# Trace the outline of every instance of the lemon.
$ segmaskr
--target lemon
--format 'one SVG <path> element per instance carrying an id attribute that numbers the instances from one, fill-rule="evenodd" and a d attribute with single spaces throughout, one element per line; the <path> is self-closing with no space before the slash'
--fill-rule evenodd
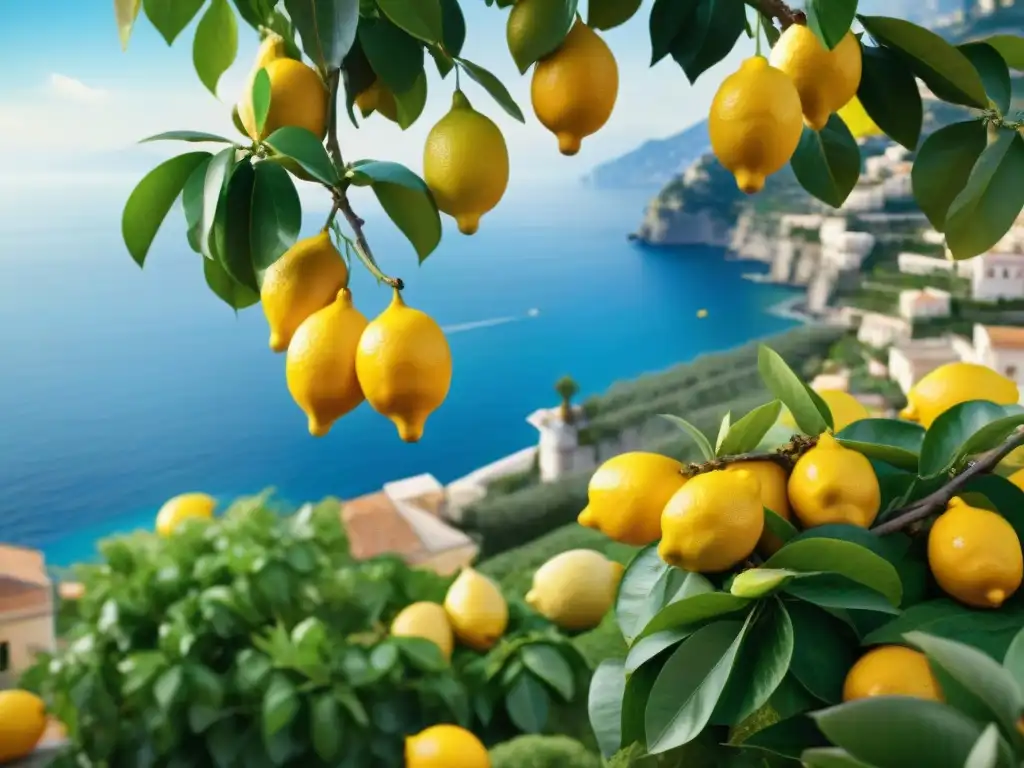
<path id="1" fill-rule="evenodd" d="M 526 595 L 526 602 L 539 613 L 563 629 L 571 631 L 583 631 L 597 627 L 614 603 L 618 586 L 624 569 L 619 563 L 611 561 L 602 554 L 593 550 L 577 549 L 563 552 L 546 561 L 534 574 L 532 588 Z"/>
<path id="2" fill-rule="evenodd" d="M 486 747 L 472 732 L 454 725 L 443 724 L 430 727 L 415 735 L 407 737 L 405 741 L 405 768 L 491 768 L 491 761 Z"/>
<path id="3" fill-rule="evenodd" d="M 578 517 L 579 524 L 599 531 L 619 542 L 636 546 L 644 546 L 661 538 L 661 514 L 669 499 L 686 481 L 681 462 L 658 454 L 646 452 L 627 452 L 608 459 L 596 470 L 589 483 L 587 505 Z"/>
<path id="4" fill-rule="evenodd" d="M 793 24 L 784 31 L 772 49 L 768 62 L 791 78 L 799 94 L 806 126 L 818 131 L 825 127 L 831 114 L 848 104 L 856 95 L 862 75 L 862 54 L 859 42 L 852 32 L 848 32 L 831 52 L 825 48 L 811 29 L 805 25 Z"/>
<path id="5" fill-rule="evenodd" d="M 493 209 L 505 194 L 509 178 L 509 154 L 503 135 L 497 125 L 487 117 L 474 109 L 461 91 L 455 90 L 450 111 L 430 130 L 425 144 L 423 157 L 424 179 L 433 194 L 439 209 L 455 218 L 460 232 L 469 236 L 477 231 L 481 216 Z"/>
<path id="6" fill-rule="evenodd" d="M 693 572 L 715 573 L 725 571 L 748 558 L 754 550 L 763 532 L 764 520 L 760 483 L 753 473 L 743 470 L 731 471 L 714 470 L 694 476 L 672 496 L 662 514 L 662 539 L 658 548 L 659 556 L 668 564 Z"/>
<path id="7" fill-rule="evenodd" d="M 425 313 L 407 306 L 399 291 L 395 290 L 389 307 L 363 330 L 356 353 L 356 368 L 358 379 L 367 400 L 376 411 L 389 418 L 396 426 L 401 439 L 406 442 L 416 442 L 421 439 L 427 418 L 444 402 L 450 387 L 452 376 L 452 360 L 449 346 L 441 327 Z"/>
<path id="8" fill-rule="evenodd" d="M 889 645 L 874 648 L 867 652 L 855 663 L 846 676 L 843 689 L 843 701 L 849 701 L 878 696 L 905 696 L 942 702 L 944 698 L 927 659 L 923 653 L 903 646 Z"/>
<path id="9" fill-rule="evenodd" d="M 398 118 L 397 104 L 393 93 L 377 78 L 370 87 L 358 94 L 354 102 L 359 109 L 363 118 L 369 117 L 374 111 L 391 121 L 396 123 Z"/>
<path id="10" fill-rule="evenodd" d="M 791 514 L 787 491 L 788 473 L 777 463 L 770 461 L 752 461 L 728 465 L 724 470 L 726 473 L 749 472 L 757 478 L 760 489 L 760 497 L 762 505 L 786 520 L 790 520 Z M 757 548 L 764 554 L 772 554 L 782 546 L 782 540 L 766 528 L 763 532 Z"/>
<path id="11" fill-rule="evenodd" d="M 270 328 L 269 348 L 278 353 L 286 350 L 294 333 L 305 319 L 335 301 L 338 292 L 348 284 L 348 269 L 327 230 L 315 236 L 298 241 L 265 272 L 261 289 L 261 303 Z"/>
<path id="12" fill-rule="evenodd" d="M 413 637 L 428 640 L 436 644 L 446 659 L 451 659 L 454 642 L 453 630 L 443 606 L 436 603 L 423 601 L 411 604 L 402 610 L 393 620 L 390 631 L 391 635 L 397 637 Z"/>
<path id="13" fill-rule="evenodd" d="M 217 503 L 213 497 L 203 493 L 185 493 L 177 496 L 167 501 L 159 510 L 156 519 L 156 529 L 158 534 L 165 537 L 171 535 L 178 526 L 186 519 L 212 519 Z"/>
<path id="14" fill-rule="evenodd" d="M 856 96 L 836 113 L 847 126 L 853 136 L 857 139 L 884 135 L 884 133 L 868 114 L 860 100 Z"/>
<path id="15" fill-rule="evenodd" d="M 911 388 L 907 395 L 908 406 L 899 414 L 901 418 L 918 422 L 927 429 L 940 414 L 958 404 L 975 399 L 985 399 L 1004 406 L 1017 403 L 1020 398 L 1020 393 L 1014 381 L 985 366 L 963 362 L 954 362 L 940 366 L 923 377 Z"/>
<path id="16" fill-rule="evenodd" d="M 1014 529 L 1006 519 L 995 512 L 970 506 L 959 497 L 954 497 L 932 526 L 928 538 L 928 563 L 937 583 L 947 594 L 964 604 L 978 608 L 998 608 L 1020 587 L 1024 573 L 1024 557 L 1019 539 Z"/>
<path id="17" fill-rule="evenodd" d="M 1008 476 L 1006 479 L 1022 490 L 1024 490 L 1024 468 L 1017 470 Z"/>
<path id="18" fill-rule="evenodd" d="M 505 632 L 509 618 L 508 605 L 498 586 L 489 578 L 470 568 L 464 568 L 448 589 L 444 603 L 444 608 L 456 637 L 465 645 L 477 651 L 486 651 L 495 645 Z"/>
<path id="19" fill-rule="evenodd" d="M 0 690 L 0 763 L 18 760 L 33 752 L 44 734 L 47 726 L 46 704 L 36 695 L 23 689 Z"/>
<path id="20" fill-rule="evenodd" d="M 832 416 L 834 432 L 839 432 L 851 424 L 862 419 L 870 418 L 871 414 L 863 404 L 847 391 L 824 389 L 815 391 L 828 406 Z M 780 417 L 779 423 L 794 430 L 799 429 L 790 411 L 784 408 Z"/>
<path id="21" fill-rule="evenodd" d="M 295 332 L 288 347 L 286 359 L 286 378 L 289 391 L 295 401 L 307 415 L 310 434 L 319 437 L 326 435 L 335 421 L 358 406 L 365 399 L 355 369 L 356 350 L 362 333 L 368 324 L 366 317 L 354 307 L 350 290 L 344 287 L 337 295 L 335 302 L 309 316 Z"/>
<path id="22" fill-rule="evenodd" d="M 780 71 L 770 66 L 765 58 L 756 56 L 746 60 L 736 72 L 723 80 L 712 102 L 709 114 L 709 132 L 712 149 L 721 164 L 734 175 L 739 189 L 748 194 L 756 193 L 763 188 L 768 176 L 775 173 L 788 163 L 796 149 L 803 131 L 800 97 L 793 83 Z"/>
<path id="23" fill-rule="evenodd" d="M 878 479 L 869 461 L 864 455 L 842 446 L 827 432 L 819 436 L 816 445 L 799 458 L 788 480 L 788 495 L 793 512 L 802 525 L 807 528 L 828 524 L 847 524 L 867 528 L 874 522 L 881 505 L 881 493 Z"/>
<path id="24" fill-rule="evenodd" d="M 610 118 L 617 98 L 619 79 L 617 63 L 607 44 L 578 17 L 561 45 L 556 51 L 535 63 L 531 86 L 531 100 L 535 114 L 543 126 L 556 135 L 561 155 L 572 156 L 579 152 L 582 140 L 600 130 Z"/>
<path id="25" fill-rule="evenodd" d="M 312 68 L 300 61 L 282 56 L 263 62 L 258 61 L 249 77 L 238 105 L 239 117 L 249 136 L 255 141 L 265 138 L 280 128 L 288 126 L 304 128 L 322 140 L 326 132 L 328 94 L 320 75 Z M 271 95 L 269 108 L 262 132 L 257 132 L 252 97 L 252 89 L 256 76 L 261 68 L 266 70 L 271 85 Z"/>

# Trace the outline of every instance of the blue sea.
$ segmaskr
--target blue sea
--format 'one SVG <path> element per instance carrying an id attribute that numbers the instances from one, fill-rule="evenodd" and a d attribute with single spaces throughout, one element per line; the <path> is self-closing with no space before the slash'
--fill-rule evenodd
<path id="1" fill-rule="evenodd" d="M 133 264 L 120 239 L 120 210 L 124 197 L 105 190 L 68 193 L 64 202 L 30 194 L 4 205 L 0 227 L 0 540 L 42 548 L 52 566 L 92 558 L 98 538 L 149 526 L 161 502 L 178 493 L 199 490 L 227 499 L 273 486 L 282 499 L 296 503 L 332 495 L 348 498 L 376 490 L 385 482 L 428 471 L 445 483 L 536 441 L 536 431 L 524 420 L 533 409 L 557 403 L 552 384 L 563 374 L 573 375 L 585 394 L 601 392 L 613 383 L 788 328 L 795 323 L 766 311 L 794 292 L 740 278 L 757 267 L 725 260 L 719 248 L 646 249 L 625 240 L 639 222 L 648 194 L 600 192 L 573 186 L 512 195 L 484 220 L 478 235 L 463 238 L 446 219 L 444 242 L 422 267 L 399 232 L 362 200 L 368 236 L 383 268 L 407 281 L 406 301 L 432 314 L 450 333 L 455 378 L 447 402 L 431 417 L 421 443 L 403 445 L 391 423 L 364 404 L 320 440 L 308 435 L 305 417 L 290 399 L 284 380 L 284 357 L 269 352 L 267 326 L 258 306 L 236 315 L 204 287 L 200 258 L 188 250 L 177 210 L 159 233 L 144 271 Z M 352 286 L 358 306 L 370 317 L 385 307 L 390 294 L 356 264 Z M 311 232 L 322 223 L 323 213 L 311 212 L 305 220 Z"/>

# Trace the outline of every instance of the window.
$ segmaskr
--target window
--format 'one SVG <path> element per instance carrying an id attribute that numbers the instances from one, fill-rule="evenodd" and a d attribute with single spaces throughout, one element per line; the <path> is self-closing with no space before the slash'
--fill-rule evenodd
<path id="1" fill-rule="evenodd" d="M 1011 365 L 1005 367 L 1005 374 L 1007 377 L 1015 380 L 1017 375 L 1017 366 Z"/>
<path id="2" fill-rule="evenodd" d="M 994 278 L 995 276 L 995 272 L 994 268 L 989 267 L 986 271 L 986 277 L 990 278 Z"/>
<path id="3" fill-rule="evenodd" d="M 10 667 L 10 656 L 9 643 L 5 641 L 0 643 L 0 674 L 8 671 Z"/>
<path id="4" fill-rule="evenodd" d="M 1004 267 L 1003 270 L 1003 278 L 1005 279 L 1009 279 L 1010 277 L 1010 272 L 1009 268 Z"/>

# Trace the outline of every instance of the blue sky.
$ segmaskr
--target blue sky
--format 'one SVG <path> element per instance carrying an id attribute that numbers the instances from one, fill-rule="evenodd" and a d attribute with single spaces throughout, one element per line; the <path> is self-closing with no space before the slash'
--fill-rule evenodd
<path id="1" fill-rule="evenodd" d="M 134 177 L 176 149 L 165 145 L 136 145 L 137 139 L 166 130 L 190 128 L 233 135 L 229 112 L 240 91 L 258 45 L 255 33 L 243 26 L 238 60 L 221 81 L 218 100 L 206 91 L 191 68 L 191 42 L 195 21 L 170 48 L 147 22 L 141 18 L 126 53 L 120 49 L 111 0 L 1 0 L 6 58 L 19 64 L 16 78 L 10 71 L 0 91 L 0 142 L 5 148 L 5 162 L 0 171 L 0 186 L 39 187 L 117 183 Z M 626 152 L 647 139 L 669 135 L 702 118 L 721 79 L 753 51 L 753 42 L 743 38 L 729 58 L 692 86 L 670 59 L 649 69 L 648 0 L 630 23 L 604 35 L 618 58 L 621 90 L 613 117 L 599 134 L 586 140 L 580 155 L 568 159 L 558 154 L 555 140 L 535 119 L 529 105 L 529 74 L 520 77 L 506 48 L 504 30 L 507 11 L 487 7 L 482 0 L 463 0 L 469 34 L 463 55 L 492 71 L 507 85 L 528 119 L 525 126 L 510 119 L 474 84 L 463 85 L 472 103 L 502 126 L 511 151 L 512 183 L 573 180 L 597 163 Z M 427 109 L 416 125 L 404 132 L 379 117 L 370 118 L 358 132 L 346 122 L 342 137 L 346 158 L 371 157 L 400 161 L 419 171 L 425 133 L 448 109 L 453 80 L 440 81 L 428 59 L 430 94 Z"/>

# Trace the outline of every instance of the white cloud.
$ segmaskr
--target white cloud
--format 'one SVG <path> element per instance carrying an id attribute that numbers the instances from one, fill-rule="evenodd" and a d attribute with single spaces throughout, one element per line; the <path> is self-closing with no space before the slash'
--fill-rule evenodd
<path id="1" fill-rule="evenodd" d="M 65 100 L 85 104 L 99 104 L 105 102 L 109 95 L 106 91 L 88 86 L 80 80 L 57 73 L 51 73 L 49 81 L 50 89 L 58 97 Z"/>

